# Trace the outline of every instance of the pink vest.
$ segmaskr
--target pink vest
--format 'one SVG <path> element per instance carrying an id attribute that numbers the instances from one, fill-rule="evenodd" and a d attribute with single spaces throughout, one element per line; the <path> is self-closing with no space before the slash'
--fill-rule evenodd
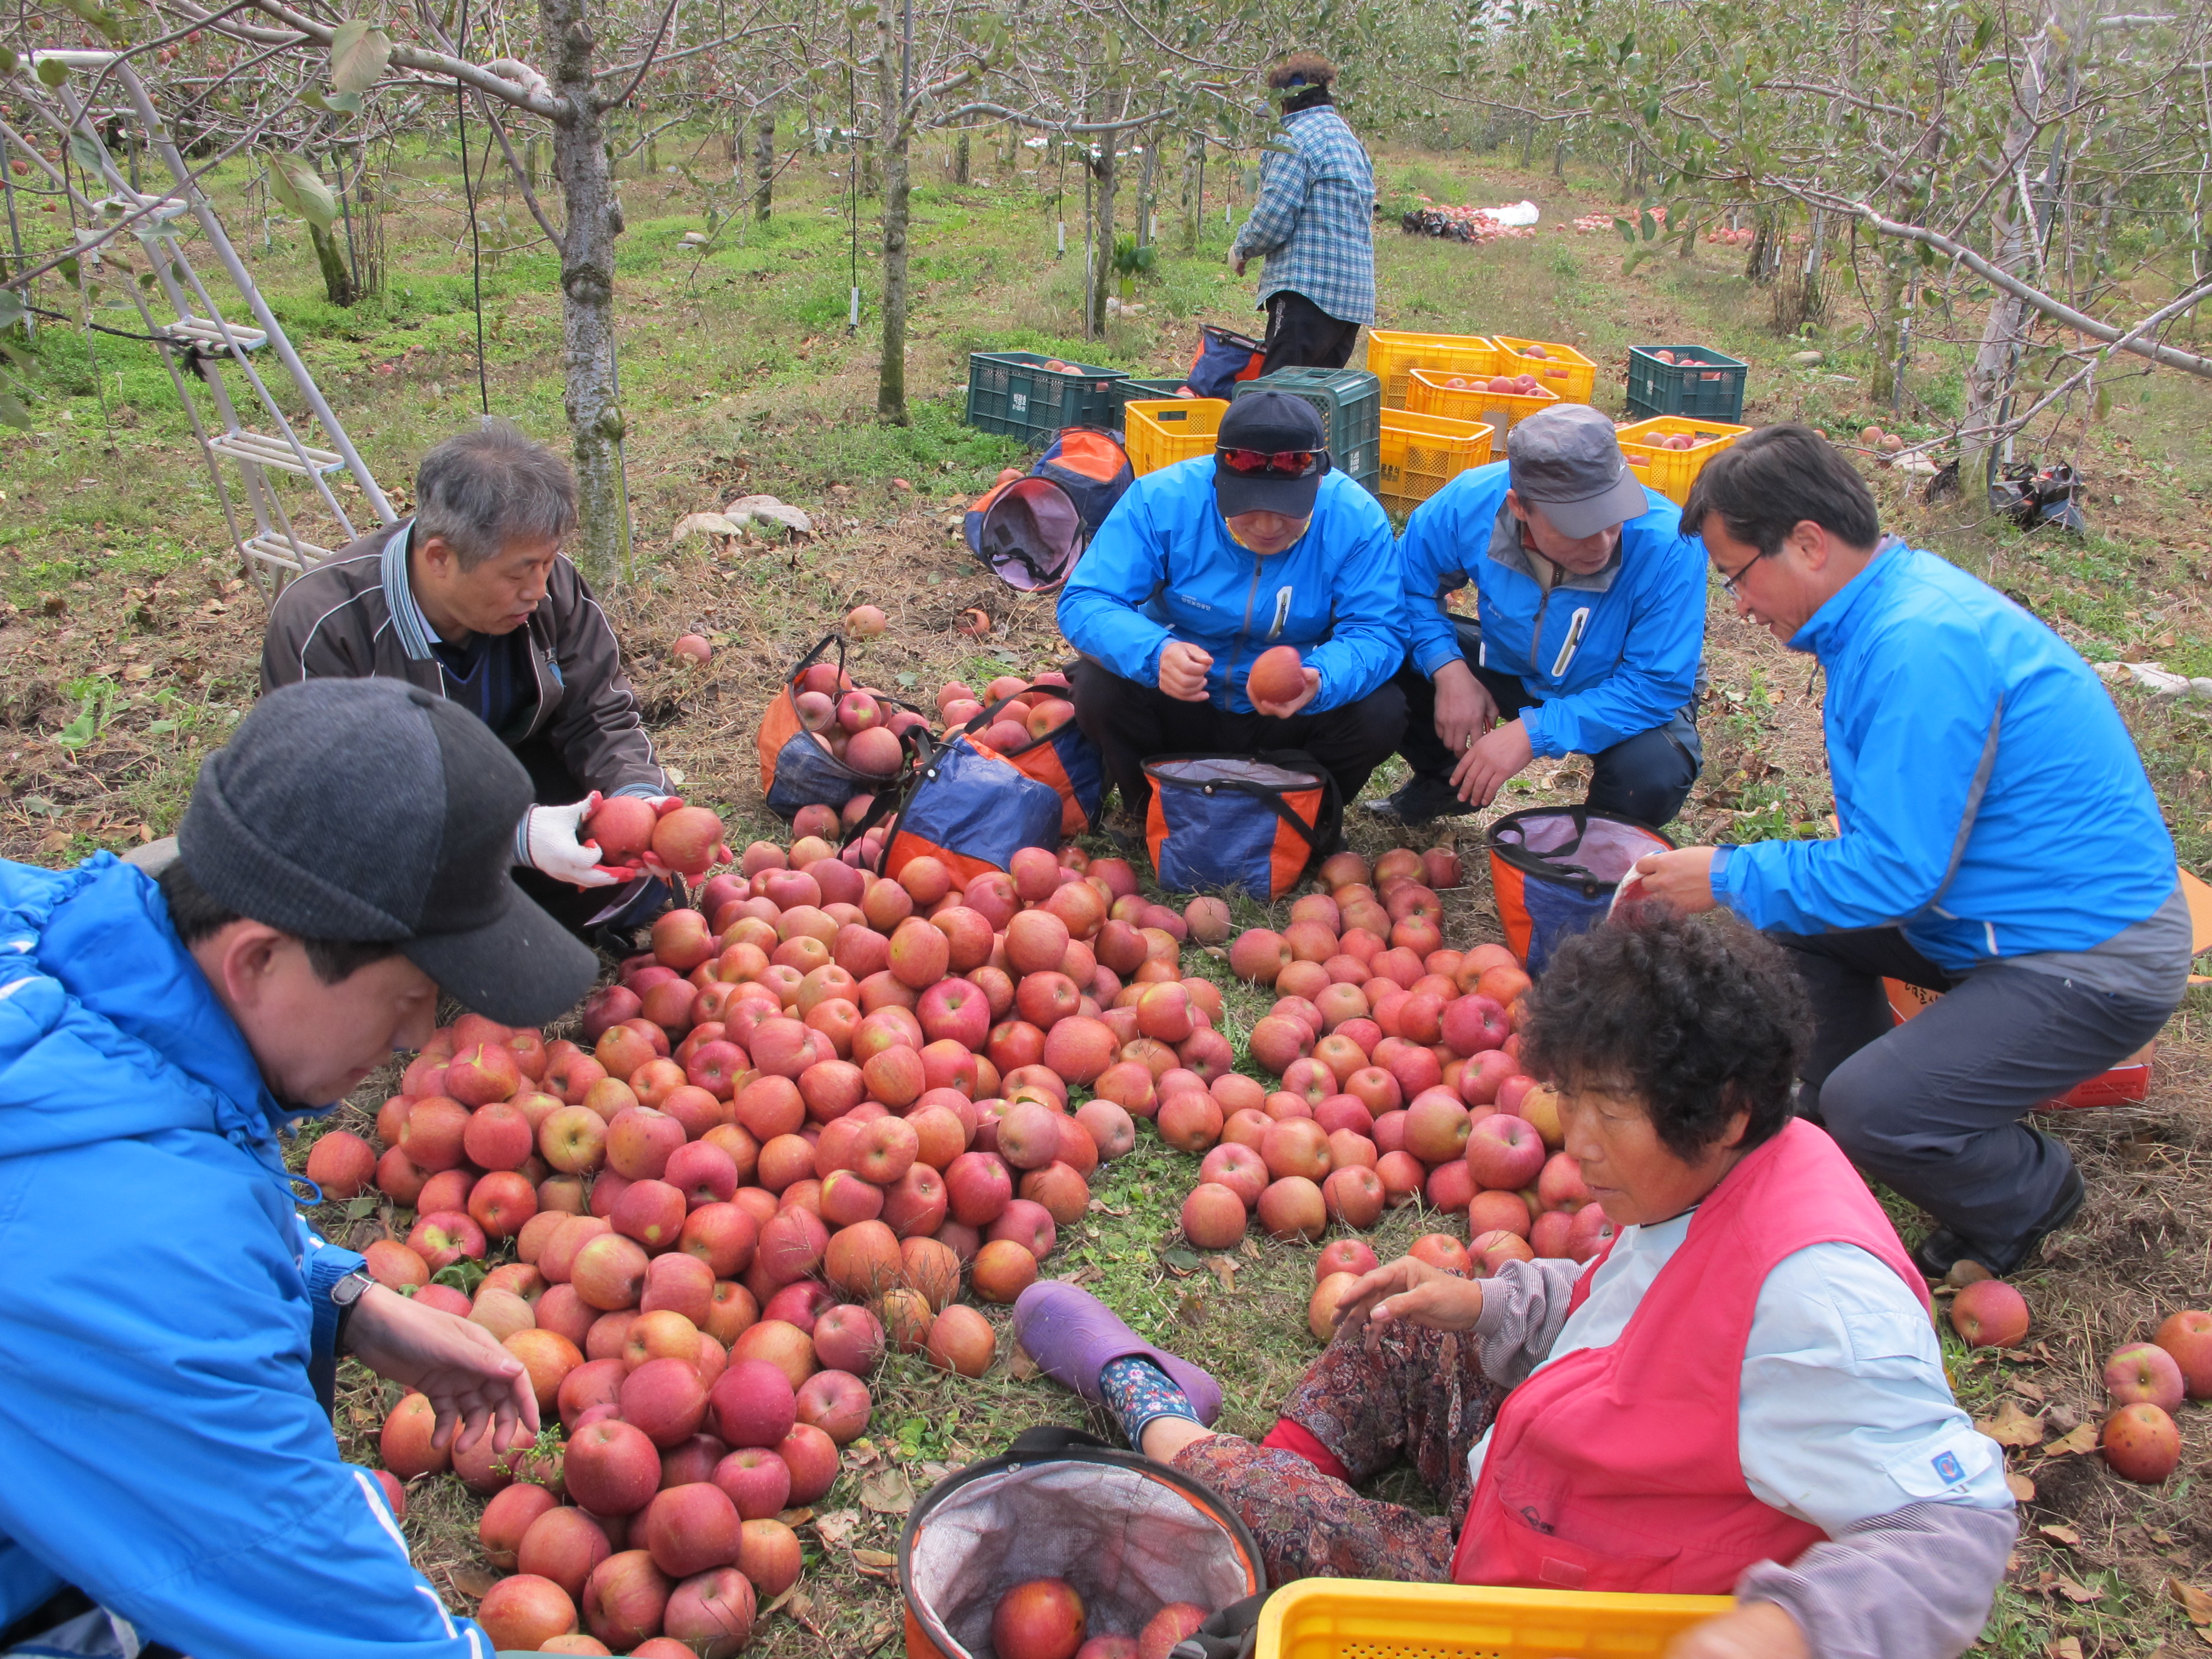
<path id="1" fill-rule="evenodd" d="M 1807 1121 L 1795 1121 L 1737 1164 L 1697 1210 L 1682 1243 L 1658 1275 L 1611 1346 L 1576 1352 L 1533 1375 L 1504 1399 L 1455 1558 L 1452 1577 L 1462 1583 L 1614 1592 L 1728 1594 L 1744 1569 L 1765 1559 L 1788 1563 L 1826 1534 L 1759 1500 L 1748 1489 L 1738 1458 L 1740 1375 L 1757 1297 L 1769 1272 L 1789 1255 L 1820 1242 L 1861 1246 L 1890 1266 L 1926 1305 L 1929 1295 L 1884 1212 L 1832 1139 Z M 1601 1255 L 1577 1284 L 1570 1310 L 1582 1306 Z"/>

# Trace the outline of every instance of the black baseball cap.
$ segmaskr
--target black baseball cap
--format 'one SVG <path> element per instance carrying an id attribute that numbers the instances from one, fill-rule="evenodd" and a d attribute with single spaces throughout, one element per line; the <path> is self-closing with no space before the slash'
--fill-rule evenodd
<path id="1" fill-rule="evenodd" d="M 526 770 L 478 718 L 428 690 L 400 681 L 375 679 L 313 679 L 271 691 L 248 713 L 226 745 L 205 759 L 179 834 L 179 855 L 198 886 L 224 908 L 300 938 L 392 945 L 466 1006 L 502 1024 L 539 1024 L 572 1006 L 597 978 L 596 956 L 516 886 L 510 872 L 517 824 L 533 799 Z"/>
<path id="2" fill-rule="evenodd" d="M 1330 469 L 1325 433 L 1318 410 L 1304 398 L 1280 392 L 1256 392 L 1235 400 L 1223 416 L 1218 434 L 1214 483 L 1218 508 L 1225 519 L 1252 512 L 1273 512 L 1299 520 L 1312 513 L 1322 475 Z M 1231 468 L 1223 452 L 1242 451 L 1269 455 L 1301 452 L 1315 454 L 1317 462 L 1304 477 L 1291 477 L 1269 471 L 1240 471 Z"/>

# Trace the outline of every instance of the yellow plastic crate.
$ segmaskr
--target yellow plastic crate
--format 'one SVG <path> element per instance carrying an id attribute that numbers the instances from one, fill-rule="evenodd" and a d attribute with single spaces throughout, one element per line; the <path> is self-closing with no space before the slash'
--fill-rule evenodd
<path id="1" fill-rule="evenodd" d="M 1686 503 L 1692 484 L 1705 464 L 1749 430 L 1749 427 L 1669 416 L 1655 417 L 1617 427 L 1617 436 L 1628 465 L 1646 484 L 1680 505 Z M 1688 450 L 1673 450 L 1657 447 L 1655 440 L 1685 433 L 1711 440 Z"/>
<path id="2" fill-rule="evenodd" d="M 1437 493 L 1453 477 L 1491 460 L 1492 430 L 1489 425 L 1386 408 L 1381 414 L 1379 495 L 1388 509 L 1404 513 Z"/>
<path id="3" fill-rule="evenodd" d="M 1255 1659 L 1657 1659 L 1674 1634 L 1734 1607 L 1732 1597 L 1616 1594 L 1316 1578 L 1297 1581 L 1277 1590 L 1261 1610 Z"/>
<path id="4" fill-rule="evenodd" d="M 1494 374 L 1497 352 L 1492 341 L 1486 337 L 1370 329 L 1365 368 L 1382 382 L 1383 408 L 1401 410 L 1407 407 L 1407 372 L 1415 368 L 1435 368 L 1462 375 Z"/>
<path id="5" fill-rule="evenodd" d="M 1565 402 L 1588 404 L 1592 402 L 1597 364 L 1571 346 L 1559 343 L 1516 339 L 1500 336 L 1494 340 L 1498 349 L 1496 374 L 1531 374 Z M 1540 359 L 1523 355 L 1529 345 L 1540 345 L 1547 356 Z"/>
<path id="6" fill-rule="evenodd" d="M 1487 376 L 1466 387 L 1454 388 L 1448 384 L 1452 378 L 1475 379 L 1424 368 L 1408 372 L 1407 411 L 1489 425 L 1493 429 L 1492 451 L 1502 450 L 1503 441 L 1515 422 L 1564 399 L 1543 388 L 1527 395 L 1490 392 Z"/>
<path id="7" fill-rule="evenodd" d="M 1124 411 L 1126 444 L 1133 472 L 1139 477 L 1184 460 L 1213 453 L 1220 422 L 1231 404 L 1224 399 L 1171 398 L 1130 401 Z"/>

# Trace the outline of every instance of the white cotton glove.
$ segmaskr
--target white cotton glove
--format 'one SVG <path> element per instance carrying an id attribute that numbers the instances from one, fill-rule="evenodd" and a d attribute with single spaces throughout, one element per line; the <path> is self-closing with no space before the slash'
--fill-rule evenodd
<path id="1" fill-rule="evenodd" d="M 582 800 L 564 805 L 533 805 L 526 811 L 518 838 L 518 849 L 525 854 L 520 861 L 550 876 L 583 889 L 612 885 L 630 878 L 629 873 L 602 866 L 597 850 L 581 846 L 578 833 L 583 819 L 599 805 L 601 797 L 595 791 Z"/>

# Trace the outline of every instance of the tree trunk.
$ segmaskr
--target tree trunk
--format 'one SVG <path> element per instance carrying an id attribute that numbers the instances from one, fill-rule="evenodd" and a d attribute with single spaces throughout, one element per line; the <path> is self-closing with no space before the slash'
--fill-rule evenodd
<path id="1" fill-rule="evenodd" d="M 1201 185 L 1204 137 L 1195 135 L 1186 143 L 1182 176 L 1182 237 L 1183 251 L 1188 253 L 1197 251 L 1203 210 Z"/>
<path id="2" fill-rule="evenodd" d="M 1992 294 L 1983 336 L 1966 380 L 1964 415 L 1960 476 L 1962 483 L 1987 477 L 2002 441 L 1988 434 L 1972 435 L 1972 429 L 1995 422 L 2016 377 L 2018 351 L 2030 314 L 2026 302 L 2000 289 Z M 2043 94 L 2050 24 L 2031 44 L 2017 102 L 2008 125 L 2000 162 L 2010 167 L 2016 180 L 2019 165 L 2034 138 Z M 2036 207 L 2014 182 L 2008 189 L 1992 264 L 2014 276 L 2028 262 Z"/>
<path id="3" fill-rule="evenodd" d="M 331 303 L 341 307 L 351 307 L 357 297 L 349 270 L 335 239 L 325 230 L 310 222 L 307 226 L 311 240 L 325 286 L 326 296 Z"/>
<path id="4" fill-rule="evenodd" d="M 755 172 L 754 216 L 757 222 L 767 222 L 771 219 L 774 183 L 776 162 L 775 113 L 773 101 L 764 103 L 759 107 L 755 134 L 754 168 Z"/>
<path id="5" fill-rule="evenodd" d="M 538 0 L 545 53 L 553 89 L 570 106 L 568 118 L 553 127 L 553 165 L 563 192 L 567 219 L 561 249 L 563 335 L 564 407 L 570 423 L 580 520 L 574 556 L 588 579 L 605 588 L 616 583 L 628 537 L 628 505 L 619 483 L 618 451 L 624 424 L 616 398 L 612 282 L 622 214 L 612 187 L 607 149 L 592 73 L 596 40 L 588 19 L 587 0 Z"/>
<path id="6" fill-rule="evenodd" d="M 970 177 L 970 137 L 964 131 L 958 137 L 954 154 L 953 168 L 953 182 L 958 185 L 968 185 Z"/>
<path id="7" fill-rule="evenodd" d="M 908 424 L 904 374 L 907 326 L 911 135 L 899 88 L 897 60 L 893 46 L 899 15 L 891 0 L 878 0 L 878 99 L 883 118 L 882 149 L 884 204 L 882 216 L 883 283 L 883 329 L 877 409 L 879 420 L 901 426 Z"/>
<path id="8" fill-rule="evenodd" d="M 1103 337 L 1107 313 L 1106 303 L 1112 279 L 1115 242 L 1115 202 L 1117 173 L 1115 149 L 1115 133 L 1099 134 L 1098 158 L 1091 164 L 1096 182 L 1091 279 L 1088 295 L 1086 327 L 1091 337 Z"/>
<path id="9" fill-rule="evenodd" d="M 1153 240 L 1153 222 L 1155 216 L 1157 169 L 1157 135 L 1146 129 L 1144 157 L 1140 170 L 1136 221 L 1136 236 L 1139 246 L 1149 246 Z"/>

